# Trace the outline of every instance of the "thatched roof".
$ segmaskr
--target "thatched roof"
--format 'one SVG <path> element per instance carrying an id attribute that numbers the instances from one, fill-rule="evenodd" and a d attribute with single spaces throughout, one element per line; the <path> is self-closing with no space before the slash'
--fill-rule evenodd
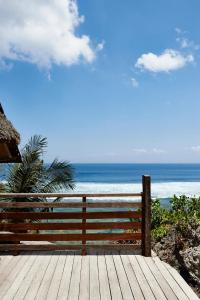
<path id="1" fill-rule="evenodd" d="M 18 145 L 20 142 L 20 136 L 19 134 L 13 126 L 12 124 L 6 117 L 0 104 L 0 142 L 14 142 Z"/>
<path id="2" fill-rule="evenodd" d="M 20 136 L 16 129 L 14 128 L 12 124 L 6 117 L 4 113 L 4 111 L 0 103 L 0 163 L 5 162 L 19 162 L 21 161 L 21 157 L 17 146 L 20 142 Z"/>

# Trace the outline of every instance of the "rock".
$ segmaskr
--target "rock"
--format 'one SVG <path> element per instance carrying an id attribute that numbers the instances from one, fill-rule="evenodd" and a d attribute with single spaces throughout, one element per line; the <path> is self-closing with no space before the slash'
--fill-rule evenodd
<path id="1" fill-rule="evenodd" d="M 199 245 L 200 243 L 200 226 L 196 227 L 196 226 L 190 224 L 189 226 L 188 224 L 188 228 L 184 231 L 183 230 L 183 235 L 184 237 L 187 241 L 189 247 L 187 248 L 194 247 L 195 247 Z"/>
<path id="2" fill-rule="evenodd" d="M 153 243 L 153 248 L 154 252 L 158 255 L 160 259 L 171 265 L 177 269 L 178 269 L 178 263 L 175 254 L 175 247 L 176 233 L 174 228 L 171 228 L 166 236 L 162 238 L 159 242 Z"/>
<path id="3" fill-rule="evenodd" d="M 185 266 L 187 269 L 192 278 L 200 285 L 200 246 L 196 246 L 198 247 L 192 247 L 187 249 L 183 251 L 180 251 L 180 255 L 182 256 Z"/>
<path id="4" fill-rule="evenodd" d="M 161 239 L 161 241 L 154 242 L 152 245 L 154 250 L 161 260 L 165 261 L 180 272 L 180 273 L 187 282 L 194 290 L 199 297 L 200 295 L 200 226 L 191 226 L 189 225 L 187 229 L 181 231 L 174 226 L 170 228 L 166 236 Z"/>

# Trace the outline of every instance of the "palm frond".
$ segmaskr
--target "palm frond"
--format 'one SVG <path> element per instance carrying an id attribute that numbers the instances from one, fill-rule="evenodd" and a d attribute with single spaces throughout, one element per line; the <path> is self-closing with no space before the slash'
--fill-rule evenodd
<path id="1" fill-rule="evenodd" d="M 2 193 L 6 192 L 5 184 L 1 182 L 0 183 L 0 193 Z"/>
<path id="2" fill-rule="evenodd" d="M 40 157 L 44 150 L 47 144 L 47 140 L 39 136 L 33 136 L 25 146 L 22 151 L 22 163 L 13 165 L 9 169 L 7 179 L 7 190 L 10 192 L 32 192 L 37 184 L 38 180 L 42 173 L 43 169 L 43 162 Z"/>
<path id="3" fill-rule="evenodd" d="M 58 161 L 58 159 L 54 159 L 50 166 L 46 167 L 43 173 L 44 178 L 40 178 L 43 185 L 41 188 L 42 192 L 46 193 L 55 192 L 59 190 L 66 190 L 73 189 L 74 187 L 74 179 L 73 181 L 74 174 L 74 170 L 70 164 L 68 162 L 64 161 Z"/>
<path id="4" fill-rule="evenodd" d="M 45 165 L 42 156 L 44 152 L 47 145 L 47 139 L 40 136 L 34 135 L 25 146 L 22 151 L 22 163 L 10 166 L 8 171 L 7 178 L 7 182 L 4 186 L 5 192 L 18 193 L 50 193 L 74 188 L 74 171 L 72 167 L 68 162 L 64 161 L 60 161 L 56 159 L 48 166 Z M 29 202 L 33 201 L 38 202 L 47 201 L 47 199 L 39 198 L 27 198 L 23 199 L 9 199 L 14 202 L 21 201 L 25 201 Z M 1 185 L 0 187 L 0 193 L 1 191 Z"/>
<path id="5" fill-rule="evenodd" d="M 47 139 L 39 135 L 34 135 L 34 136 L 30 138 L 30 139 L 23 149 L 22 152 L 22 156 L 26 157 L 28 154 L 28 156 L 30 155 L 34 156 L 35 154 L 36 158 L 38 158 L 44 153 L 45 149 L 47 146 Z"/>

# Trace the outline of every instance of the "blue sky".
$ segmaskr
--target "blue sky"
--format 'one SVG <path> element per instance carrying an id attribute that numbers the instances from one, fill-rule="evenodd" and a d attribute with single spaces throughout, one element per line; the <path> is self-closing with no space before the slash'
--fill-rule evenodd
<path id="1" fill-rule="evenodd" d="M 0 3 L 0 37 L 2 42 L 0 46 L 0 98 L 6 113 L 21 134 L 22 145 L 34 134 L 40 134 L 47 137 L 49 144 L 45 161 L 49 161 L 56 157 L 74 162 L 200 162 L 200 120 L 199 116 L 200 106 L 200 37 L 199 33 L 200 23 L 199 13 L 200 4 L 198 0 L 141 1 L 131 0 L 122 1 L 110 0 L 80 0 L 72 5 L 71 0 L 46 0 L 42 8 L 41 1 L 30 0 L 30 7 L 27 9 L 25 0 L 19 2 L 15 0 L 4 5 Z"/>

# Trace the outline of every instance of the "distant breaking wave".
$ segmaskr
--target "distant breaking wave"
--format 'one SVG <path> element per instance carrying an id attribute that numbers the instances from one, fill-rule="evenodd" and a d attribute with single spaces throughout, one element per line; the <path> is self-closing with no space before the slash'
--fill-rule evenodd
<path id="1" fill-rule="evenodd" d="M 174 195 L 180 196 L 181 195 L 185 195 L 191 197 L 195 196 L 200 198 L 200 182 L 162 182 L 160 183 L 152 183 L 151 188 L 152 198 L 170 198 Z M 76 193 L 140 193 L 142 190 L 142 183 L 101 183 L 77 182 L 75 188 L 73 192 Z M 126 200 L 131 200 L 134 198 L 127 197 Z M 119 200 L 124 200 L 121 198 L 113 198 Z M 66 190 L 64 190 L 61 192 L 66 193 Z M 5 182 L 6 181 L 0 181 Z M 72 193 L 68 191 L 67 192 Z"/>
<path id="2" fill-rule="evenodd" d="M 174 194 L 179 196 L 179 195 L 196 196 L 200 196 L 200 182 L 165 182 L 161 183 L 152 183 L 152 198 L 171 198 Z M 137 193 L 142 191 L 142 187 L 141 183 L 85 183 L 81 183 L 76 183 L 76 188 L 74 192 L 77 193 Z"/>

